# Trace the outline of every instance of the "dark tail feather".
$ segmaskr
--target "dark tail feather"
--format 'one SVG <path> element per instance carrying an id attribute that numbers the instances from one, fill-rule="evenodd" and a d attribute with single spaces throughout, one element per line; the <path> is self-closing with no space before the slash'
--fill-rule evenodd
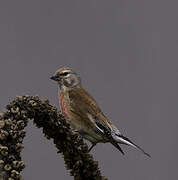
<path id="1" fill-rule="evenodd" d="M 143 149 L 134 143 L 126 137 L 125 137 L 122 135 L 117 135 L 118 139 L 122 142 L 121 143 L 128 145 L 132 145 L 131 146 L 135 147 L 143 152 L 146 156 L 151 157 L 150 154 L 146 153 Z"/>
<path id="2" fill-rule="evenodd" d="M 124 152 L 118 144 L 118 143 L 114 141 L 110 141 L 111 144 L 114 145 L 124 156 Z"/>
<path id="3" fill-rule="evenodd" d="M 108 141 L 109 142 L 113 145 L 124 155 L 124 152 L 121 148 L 118 143 L 113 137 L 111 134 L 110 130 L 109 130 L 104 126 L 96 121 L 96 126 L 97 124 L 96 128 L 97 126 L 97 130 L 100 130 L 98 132 L 102 134 L 100 135 L 104 135 Z"/>

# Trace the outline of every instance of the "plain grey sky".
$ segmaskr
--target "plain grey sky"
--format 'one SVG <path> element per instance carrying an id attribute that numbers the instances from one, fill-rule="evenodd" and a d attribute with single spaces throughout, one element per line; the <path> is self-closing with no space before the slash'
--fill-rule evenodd
<path id="1" fill-rule="evenodd" d="M 17 95 L 38 95 L 43 98 L 47 96 L 52 104 L 58 105 L 56 84 L 49 79 L 56 69 L 63 66 L 68 66 L 74 69 L 81 75 L 84 87 L 92 94 L 105 113 L 121 131 L 153 156 L 150 160 L 134 148 L 123 147 L 127 155 L 122 156 L 120 152 L 109 144 L 98 144 L 92 152 L 102 171 L 109 180 L 178 180 L 177 166 L 178 158 L 177 130 L 178 126 L 178 113 L 177 108 L 178 102 L 178 41 L 178 2 L 174 0 L 92 0 L 30 0 L 0 1 L 0 78 L 1 86 L 0 105 L 1 111 L 9 101 Z M 24 141 L 23 159 L 26 165 L 23 175 L 25 180 L 42 180 L 54 179 L 73 180 L 68 171 L 64 167 L 64 163 L 61 155 L 57 155 L 56 150 L 52 142 L 47 140 L 43 137 L 42 132 L 30 123 L 27 128 L 27 135 Z"/>

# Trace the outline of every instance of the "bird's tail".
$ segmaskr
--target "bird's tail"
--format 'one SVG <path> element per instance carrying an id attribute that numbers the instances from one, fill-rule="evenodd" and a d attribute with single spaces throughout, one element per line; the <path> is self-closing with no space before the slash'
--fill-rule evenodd
<path id="1" fill-rule="evenodd" d="M 136 148 L 140 150 L 146 155 L 149 157 L 152 157 L 147 153 L 140 147 L 134 143 L 126 137 L 122 136 L 124 135 L 118 134 L 120 135 L 116 134 L 115 133 L 115 137 L 113 137 L 117 142 L 123 144 L 131 146 Z"/>

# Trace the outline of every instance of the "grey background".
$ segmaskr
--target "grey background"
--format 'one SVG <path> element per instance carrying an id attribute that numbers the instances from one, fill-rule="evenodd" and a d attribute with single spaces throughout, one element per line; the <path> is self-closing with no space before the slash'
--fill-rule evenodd
<path id="1" fill-rule="evenodd" d="M 105 113 L 116 125 L 120 130 L 151 154 L 153 158 L 149 159 L 139 152 L 132 148 L 124 147 L 126 155 L 122 156 L 118 150 L 108 144 L 99 144 L 92 152 L 103 173 L 109 180 L 174 180 L 178 180 L 177 164 L 178 158 L 177 154 L 178 150 L 177 138 L 178 118 L 177 104 L 178 76 L 178 2 L 172 0 L 168 1 L 162 0 L 90 0 L 86 1 L 82 0 L 39 0 L 7 1 L 0 0 L 0 79 L 1 85 L 0 92 L 0 109 L 2 110 L 9 101 L 17 95 L 38 95 L 43 98 L 48 97 L 51 103 L 58 106 L 57 87 L 49 78 L 57 68 L 64 66 L 72 67 L 81 75 L 84 87 L 93 95 Z M 31 122 L 27 128 L 27 135 L 25 139 L 25 148 L 23 152 L 23 159 L 26 164 L 26 168 L 23 172 L 23 177 L 27 180 L 44 179 L 59 179 L 68 180 L 73 179 L 65 169 L 62 157 L 56 153 L 56 149 L 51 141 L 47 141 L 43 136 L 40 129 L 35 128 Z"/>

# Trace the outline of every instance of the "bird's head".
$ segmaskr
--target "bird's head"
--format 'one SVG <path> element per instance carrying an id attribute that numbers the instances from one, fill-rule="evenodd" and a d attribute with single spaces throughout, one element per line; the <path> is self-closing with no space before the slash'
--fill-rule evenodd
<path id="1" fill-rule="evenodd" d="M 49 79 L 51 79 L 57 82 L 58 83 L 61 90 L 69 90 L 69 89 L 81 87 L 81 82 L 80 78 L 77 73 L 75 73 L 72 69 L 67 67 L 63 67 L 63 68 L 58 69 L 54 75 Z"/>

